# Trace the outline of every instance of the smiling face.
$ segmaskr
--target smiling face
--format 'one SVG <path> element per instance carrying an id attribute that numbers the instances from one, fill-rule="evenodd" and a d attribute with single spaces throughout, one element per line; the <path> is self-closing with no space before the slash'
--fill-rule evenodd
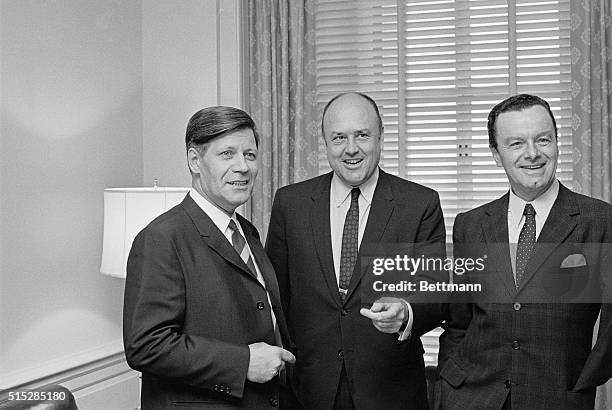
<path id="1" fill-rule="evenodd" d="M 555 128 L 548 112 L 543 106 L 535 105 L 519 111 L 509 111 L 499 114 L 495 123 L 497 148 L 490 148 L 497 165 L 504 168 L 513 192 L 525 201 L 531 201 L 545 192 L 554 182 L 558 156 L 558 149 Z"/>
<path id="2" fill-rule="evenodd" d="M 370 103 L 361 96 L 354 94 L 347 94 L 340 97 L 330 105 L 323 120 L 324 136 L 328 161 L 335 174 L 346 184 L 350 186 L 358 186 L 367 181 L 377 168 L 380 158 L 382 147 L 383 137 L 376 112 Z"/>
<path id="3" fill-rule="evenodd" d="M 188 163 L 193 176 L 193 187 L 210 202 L 231 216 L 237 207 L 245 203 L 251 197 L 254 181 L 258 171 L 257 156 L 257 147 L 253 131 L 248 128 L 242 128 L 213 139 L 198 149 L 194 147 L 188 149 Z"/>

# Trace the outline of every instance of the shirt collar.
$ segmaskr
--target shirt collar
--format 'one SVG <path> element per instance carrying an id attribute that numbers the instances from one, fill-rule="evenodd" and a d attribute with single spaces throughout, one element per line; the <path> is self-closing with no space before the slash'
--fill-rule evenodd
<path id="1" fill-rule="evenodd" d="M 536 213 L 536 217 L 541 217 L 545 220 L 549 213 L 558 195 L 559 189 L 559 182 L 556 178 L 549 188 L 541 195 L 529 202 L 534 208 Z M 522 218 L 525 206 L 528 202 L 520 198 L 510 189 L 509 198 L 509 203 L 508 210 L 513 226 L 518 227 Z"/>
<path id="2" fill-rule="evenodd" d="M 332 200 L 335 207 L 340 207 L 349 196 L 351 191 L 355 187 L 345 184 L 334 172 L 331 184 Z M 377 167 L 369 179 L 359 186 L 356 187 L 360 189 L 361 194 L 368 204 L 371 204 L 379 176 L 379 168 Z"/>
<path id="3" fill-rule="evenodd" d="M 230 217 L 224 212 L 205 198 L 198 192 L 192 187 L 189 192 L 189 194 L 199 207 L 210 217 L 213 222 L 219 229 L 224 234 L 229 225 Z M 235 211 L 232 215 L 231 219 L 234 219 L 238 226 L 240 226 L 236 220 L 236 216 Z"/>

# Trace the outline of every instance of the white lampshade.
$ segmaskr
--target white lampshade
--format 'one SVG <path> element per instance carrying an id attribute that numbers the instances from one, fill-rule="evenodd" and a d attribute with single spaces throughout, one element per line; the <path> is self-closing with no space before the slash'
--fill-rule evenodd
<path id="1" fill-rule="evenodd" d="M 153 187 L 155 188 L 110 188 L 104 190 L 104 228 L 102 258 L 100 271 L 104 274 L 122 278 L 126 278 L 126 262 L 135 236 L 154 218 L 181 202 L 190 188 Z"/>

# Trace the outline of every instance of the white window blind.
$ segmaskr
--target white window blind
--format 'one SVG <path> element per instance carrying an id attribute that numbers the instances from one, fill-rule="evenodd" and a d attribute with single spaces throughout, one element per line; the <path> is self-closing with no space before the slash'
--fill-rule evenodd
<path id="1" fill-rule="evenodd" d="M 557 177 L 571 188 L 572 172 L 570 63 L 569 33 L 570 29 L 569 0 L 551 1 L 523 0 L 448 0 L 427 1 L 355 0 L 350 1 L 318 0 L 315 12 L 317 75 L 317 95 L 320 112 L 327 101 L 339 92 L 358 91 L 367 93 L 377 101 L 383 117 L 385 136 L 381 165 L 386 171 L 428 186 L 440 192 L 449 242 L 455 215 L 497 198 L 507 191 L 508 185 L 503 169 L 496 167 L 489 149 L 486 125 L 487 116 L 492 106 L 513 94 L 524 93 L 539 95 L 549 102 L 557 119 L 560 153 Z M 426 364 L 436 364 L 439 329 L 423 337 Z M 329 172 L 324 145 L 320 142 L 319 171 Z"/>
<path id="2" fill-rule="evenodd" d="M 385 137 L 382 166 L 386 171 L 431 187 L 440 193 L 449 239 L 455 215 L 499 197 L 509 188 L 503 169 L 496 167 L 488 146 L 486 119 L 491 107 L 514 93 L 538 94 L 550 103 L 558 124 L 560 152 L 558 177 L 571 187 L 572 174 L 570 62 L 569 33 L 569 0 L 553 1 L 521 0 L 449 0 L 400 2 L 387 0 L 348 1 L 318 0 L 315 12 L 317 75 L 317 93 L 321 111 L 325 103 L 337 93 L 347 91 L 362 91 L 373 97 L 379 105 L 385 126 Z M 320 173 L 327 172 L 329 168 L 322 143 L 320 149 Z"/>

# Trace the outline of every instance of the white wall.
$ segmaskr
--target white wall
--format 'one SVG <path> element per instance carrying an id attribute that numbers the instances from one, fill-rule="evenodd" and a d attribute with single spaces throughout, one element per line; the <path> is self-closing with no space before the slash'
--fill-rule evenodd
<path id="1" fill-rule="evenodd" d="M 105 186 L 143 183 L 140 1 L 102 2 L 95 0 L 69 1 L 3 0 L 0 4 L 1 50 L 1 105 L 0 128 L 2 137 L 0 195 L 2 207 L 1 291 L 2 309 L 0 370 L 2 386 L 22 382 L 120 348 L 122 282 L 101 276 L 99 271 L 102 218 L 102 191 Z"/>
<path id="2" fill-rule="evenodd" d="M 191 186 L 191 181 L 185 158 L 184 137 L 188 119 L 198 110 L 207 106 L 224 104 L 240 106 L 238 37 L 241 27 L 237 24 L 239 0 L 191 0 L 171 1 L 143 0 L 143 124 L 144 146 L 144 175 L 145 185 L 152 185 L 156 178 L 162 186 Z"/>
<path id="3" fill-rule="evenodd" d="M 0 0 L 0 330 L 0 390 L 104 357 L 121 350 L 121 313 L 124 281 L 99 274 L 103 216 L 102 192 L 105 187 L 151 185 L 154 177 L 163 185 L 189 185 L 189 174 L 184 161 L 184 132 L 188 117 L 202 107 L 221 103 L 239 106 L 239 48 L 237 30 L 238 0 L 132 0 L 110 1 L 88 0 Z"/>

